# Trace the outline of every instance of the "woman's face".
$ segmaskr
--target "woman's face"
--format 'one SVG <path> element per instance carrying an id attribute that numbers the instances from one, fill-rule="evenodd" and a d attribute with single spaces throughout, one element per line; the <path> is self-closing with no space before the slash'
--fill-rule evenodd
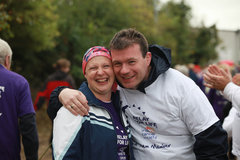
<path id="1" fill-rule="evenodd" d="M 111 95 L 112 86 L 114 82 L 115 78 L 114 72 L 113 71 L 112 64 L 111 60 L 103 56 L 97 56 L 91 59 L 90 59 L 86 66 L 85 75 L 84 75 L 88 82 L 88 85 L 90 89 L 94 94 L 97 97 L 96 95 L 104 95 L 109 94 Z"/>

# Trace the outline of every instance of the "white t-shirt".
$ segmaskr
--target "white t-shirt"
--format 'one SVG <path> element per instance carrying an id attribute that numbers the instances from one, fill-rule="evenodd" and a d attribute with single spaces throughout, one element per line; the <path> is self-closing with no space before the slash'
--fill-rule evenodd
<path id="1" fill-rule="evenodd" d="M 204 94 L 196 84 L 192 80 L 181 73 L 173 69 L 170 69 L 163 74 L 162 74 L 149 86 L 145 88 L 146 94 L 143 93 L 137 90 L 125 89 L 119 87 L 123 110 L 125 110 L 126 117 L 131 127 L 131 133 L 133 136 L 134 145 L 133 143 L 134 154 L 137 160 L 144 160 L 148 159 L 155 160 L 192 160 L 196 159 L 193 150 L 193 145 L 195 141 L 194 136 L 203 131 L 219 120 L 214 112 L 212 107 Z"/>

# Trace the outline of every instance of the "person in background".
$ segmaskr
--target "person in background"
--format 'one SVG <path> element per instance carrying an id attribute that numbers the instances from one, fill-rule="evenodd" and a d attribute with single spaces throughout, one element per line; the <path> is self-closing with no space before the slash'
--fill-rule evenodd
<path id="1" fill-rule="evenodd" d="M 110 43 L 110 47 L 114 72 L 119 85 L 118 89 L 120 92 L 121 104 L 123 115 L 121 117 L 129 122 L 131 134 L 133 138 L 133 147 L 134 155 L 137 160 L 144 160 L 149 159 L 154 160 L 163 159 L 186 160 L 204 160 L 227 160 L 227 133 L 222 129 L 221 124 L 207 98 L 197 85 L 191 79 L 174 69 L 170 68 L 171 60 L 170 49 L 157 45 L 152 45 L 148 46 L 148 42 L 143 34 L 134 29 L 124 29 L 115 34 Z M 75 90 L 58 88 L 52 93 L 49 105 L 49 108 L 56 108 L 61 107 L 58 97 L 66 108 L 74 114 L 78 113 L 83 114 L 88 111 L 87 102 L 84 97 L 83 93 Z M 48 115 L 54 119 L 55 112 L 53 112 Z M 74 108 L 68 107 L 74 104 Z"/>
<path id="2" fill-rule="evenodd" d="M 188 74 L 191 79 L 198 85 L 199 81 L 198 73 L 200 72 L 200 66 L 196 65 L 192 63 L 189 63 L 188 66 L 189 73 Z"/>
<path id="3" fill-rule="evenodd" d="M 85 94 L 90 106 L 89 114 L 86 116 L 75 116 L 65 108 L 63 107 L 59 110 L 55 119 L 54 118 L 53 139 L 53 143 L 54 159 L 89 160 L 134 160 L 133 154 L 128 151 L 132 151 L 132 149 L 129 145 L 130 136 L 128 136 L 129 130 L 124 128 L 124 125 L 120 119 L 119 92 L 112 93 L 112 88 L 115 78 L 112 66 L 110 53 L 105 47 L 99 46 L 91 47 L 91 48 L 84 54 L 83 58 L 82 67 L 83 73 L 87 81 L 82 84 L 79 89 L 81 92 Z M 73 103 L 71 107 L 75 107 Z"/>
<path id="4" fill-rule="evenodd" d="M 29 84 L 25 78 L 18 74 L 14 72 L 10 71 L 10 69 L 12 58 L 12 51 L 8 43 L 1 39 L 0 40 L 0 160 L 20 160 L 20 147 L 21 149 L 20 140 L 20 136 L 21 134 L 26 160 L 38 160 L 38 148 L 39 144 L 36 124 L 35 113 L 32 102 Z"/>
<path id="5" fill-rule="evenodd" d="M 229 136 L 233 135 L 232 136 L 232 154 L 236 156 L 238 160 L 240 160 L 240 108 L 240 74 L 236 74 L 233 78 L 229 70 L 225 70 L 216 65 L 210 65 L 208 68 L 208 73 L 207 71 L 204 75 L 205 86 L 217 89 L 223 92 L 223 96 L 232 102 L 232 106 L 233 106 L 230 112 L 228 117 L 224 120 L 223 126 L 228 132 Z"/>
<path id="6" fill-rule="evenodd" d="M 49 102 L 51 92 L 57 87 L 60 86 L 67 86 L 70 88 L 76 88 L 75 82 L 71 75 L 69 73 L 71 64 L 70 61 L 64 58 L 61 58 L 60 60 L 59 58 L 55 64 L 52 64 L 56 71 L 52 74 L 48 76 L 40 92 L 38 92 L 36 98 L 34 102 L 34 106 L 35 110 L 37 110 L 41 108 L 45 101 Z"/>
<path id="7" fill-rule="evenodd" d="M 177 66 L 176 64 L 174 68 L 185 75 L 185 76 L 189 77 L 189 68 L 185 65 L 177 64 Z"/>

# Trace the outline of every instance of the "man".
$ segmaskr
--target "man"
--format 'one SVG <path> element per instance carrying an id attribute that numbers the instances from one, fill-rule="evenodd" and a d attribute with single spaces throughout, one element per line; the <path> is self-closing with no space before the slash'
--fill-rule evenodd
<path id="1" fill-rule="evenodd" d="M 240 124 L 239 126 L 240 120 L 240 73 L 236 74 L 232 79 L 232 76 L 229 70 L 224 70 L 220 68 L 216 65 L 211 65 L 208 67 L 208 71 L 204 74 L 205 86 L 212 88 L 218 89 L 218 90 L 222 91 L 224 97 L 231 101 L 233 107 L 230 112 L 229 115 L 224 121 L 223 125 L 229 133 L 229 136 L 232 136 L 232 152 L 237 158 L 237 160 L 240 160 L 240 134 L 239 136 L 240 130 Z"/>
<path id="2" fill-rule="evenodd" d="M 26 79 L 20 75 L 11 71 L 10 70 L 12 56 L 12 52 L 10 46 L 4 40 L 0 39 L 0 160 L 20 160 L 20 133 L 21 135 L 24 148 L 25 156 L 27 160 L 38 160 L 38 144 L 39 146 L 35 117 L 35 113 L 32 102 L 29 85 Z"/>
<path id="3" fill-rule="evenodd" d="M 177 71 L 170 68 L 171 59 L 170 54 L 170 50 L 157 45 L 153 45 L 148 48 L 148 44 L 146 39 L 143 34 L 133 29 L 126 29 L 116 33 L 110 43 L 110 48 L 112 57 L 113 67 L 117 81 L 119 85 L 122 109 L 122 118 L 127 120 L 130 125 L 134 143 L 133 148 L 136 159 L 141 160 L 152 159 L 150 160 L 165 159 L 183 160 L 206 159 L 216 159 L 220 160 L 227 159 L 227 134 L 221 127 L 221 125 L 205 95 L 201 91 L 197 85 L 189 78 Z M 68 89 L 59 88 L 52 93 L 52 99 L 50 98 L 49 116 L 53 118 L 57 114 L 53 111 L 59 107 L 58 94 L 62 89 L 59 97 L 64 106 L 70 110 L 74 114 L 85 114 L 89 108 L 84 108 L 87 102 L 82 93 Z"/>

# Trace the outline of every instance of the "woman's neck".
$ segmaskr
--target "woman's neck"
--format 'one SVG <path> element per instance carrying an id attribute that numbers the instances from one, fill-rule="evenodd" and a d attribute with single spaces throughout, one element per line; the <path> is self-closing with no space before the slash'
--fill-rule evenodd
<path id="1" fill-rule="evenodd" d="M 106 94 L 101 94 L 93 93 L 97 99 L 101 100 L 103 102 L 111 102 L 111 92 Z"/>

